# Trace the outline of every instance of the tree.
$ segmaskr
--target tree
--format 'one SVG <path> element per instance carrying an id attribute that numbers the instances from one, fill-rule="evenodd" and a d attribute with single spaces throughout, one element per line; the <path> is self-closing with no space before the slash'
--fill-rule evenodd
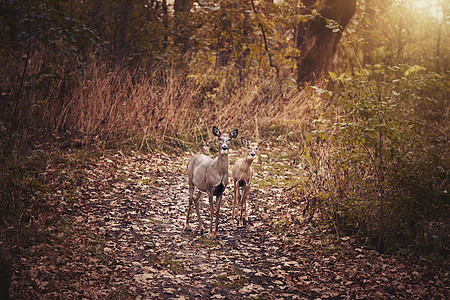
<path id="1" fill-rule="evenodd" d="M 134 5 L 134 1 L 125 0 L 121 0 L 118 4 L 118 9 L 119 13 L 118 18 L 116 46 L 116 52 L 119 57 L 124 57 L 128 54 L 130 42 L 127 39 L 132 11 Z"/>
<path id="2" fill-rule="evenodd" d="M 332 61 L 336 52 L 338 43 L 342 36 L 342 32 L 349 23 L 356 10 L 356 0 L 324 0 L 317 3 L 315 0 L 307 0 L 302 2 L 305 6 L 304 11 L 305 14 L 311 14 L 311 18 L 300 22 L 297 27 L 296 44 L 301 53 L 297 61 L 298 73 L 298 82 L 312 82 L 318 79 L 325 72 Z"/>
<path id="3" fill-rule="evenodd" d="M 174 18 L 175 28 L 175 44 L 180 46 L 180 51 L 183 55 L 188 51 L 189 47 L 189 40 L 192 34 L 192 31 L 190 27 L 190 12 L 192 8 L 193 4 L 193 0 L 175 0 L 173 5 L 175 14 Z"/>

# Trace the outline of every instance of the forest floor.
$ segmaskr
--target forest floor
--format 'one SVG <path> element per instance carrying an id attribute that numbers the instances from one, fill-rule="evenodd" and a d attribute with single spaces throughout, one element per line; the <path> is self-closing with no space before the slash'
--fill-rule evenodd
<path id="1" fill-rule="evenodd" d="M 279 156 L 276 149 L 267 148 L 260 161 L 254 163 L 257 174 L 249 198 L 249 224 L 245 227 L 231 226 L 232 191 L 229 185 L 222 202 L 219 239 L 208 239 L 208 232 L 200 234 L 195 212 L 191 214 L 191 232 L 184 232 L 188 199 L 185 170 L 190 154 L 123 154 L 119 151 L 91 157 L 87 159 L 74 159 L 75 154 L 66 153 L 66 158 L 50 160 L 42 176 L 50 187 L 45 197 L 47 209 L 40 218 L 33 221 L 39 234 L 30 234 L 28 246 L 22 249 L 20 263 L 16 264 L 10 291 L 12 299 L 269 299 L 434 299 L 445 299 L 450 297 L 449 265 L 437 265 L 423 258 L 408 258 L 403 256 L 382 254 L 358 244 L 353 238 L 336 236 L 321 230 L 302 215 L 303 205 L 291 205 L 283 188 L 296 183 L 296 171 L 286 159 Z M 207 200 L 205 196 L 201 210 L 206 229 L 209 223 Z M 229 157 L 232 164 L 237 157 L 235 153 Z"/>

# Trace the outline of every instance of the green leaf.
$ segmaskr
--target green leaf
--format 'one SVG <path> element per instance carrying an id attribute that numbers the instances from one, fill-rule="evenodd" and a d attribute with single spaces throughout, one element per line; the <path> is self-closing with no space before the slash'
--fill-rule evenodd
<path id="1" fill-rule="evenodd" d="M 337 77 L 338 78 L 336 73 L 334 72 L 329 71 L 328 74 L 329 72 L 330 77 L 333 81 L 337 81 Z"/>
<path id="2" fill-rule="evenodd" d="M 426 70 L 426 68 L 418 65 L 415 65 L 411 67 L 406 71 L 404 72 L 405 76 L 407 76 L 414 73 L 414 74 L 420 72 L 418 71 Z"/>

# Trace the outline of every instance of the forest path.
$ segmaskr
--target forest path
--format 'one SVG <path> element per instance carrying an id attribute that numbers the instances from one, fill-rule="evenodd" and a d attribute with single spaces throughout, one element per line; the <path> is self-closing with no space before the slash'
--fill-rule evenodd
<path id="1" fill-rule="evenodd" d="M 107 240 L 107 246 L 105 251 L 113 253 L 116 261 L 115 269 L 120 271 L 127 279 L 128 293 L 153 298 L 225 298 L 260 297 L 269 298 L 275 295 L 291 298 L 295 297 L 295 290 L 289 284 L 287 275 L 301 277 L 295 257 L 288 257 L 280 248 L 277 237 L 271 235 L 267 225 L 263 220 L 264 209 L 274 204 L 261 204 L 264 198 L 258 191 L 254 190 L 250 198 L 251 224 L 246 228 L 233 227 L 230 222 L 232 194 L 230 188 L 223 199 L 219 229 L 221 238 L 212 240 L 208 238 L 208 232 L 201 234 L 197 229 L 198 225 L 195 213 L 191 213 L 192 232 L 184 232 L 188 199 L 186 176 L 184 172 L 188 157 L 169 157 L 156 154 L 154 155 L 114 159 L 109 157 L 100 164 L 104 167 L 115 169 L 114 175 L 108 179 L 103 176 L 103 170 L 93 169 L 87 175 L 92 184 L 81 190 L 83 202 L 74 218 L 94 231 L 101 233 Z M 205 228 L 209 228 L 209 211 L 206 196 L 202 202 L 202 218 L 205 223 Z M 123 277 L 117 283 L 122 291 L 125 287 Z M 99 190 L 98 185 L 108 188 Z"/>
<path id="2" fill-rule="evenodd" d="M 200 234 L 195 213 L 191 214 L 191 232 L 184 232 L 188 194 L 185 171 L 189 155 L 178 156 L 155 153 L 146 155 L 108 155 L 78 167 L 78 187 L 72 195 L 64 190 L 56 190 L 53 201 L 64 216 L 64 221 L 48 226 L 48 238 L 30 248 L 30 255 L 13 278 L 12 291 L 13 298 L 156 299 L 265 299 L 420 298 L 445 298 L 448 294 L 448 272 L 433 269 L 426 263 L 408 264 L 397 258 L 359 247 L 349 238 L 340 239 L 320 231 L 303 218 L 300 207 L 291 206 L 283 193 L 281 182 L 288 182 L 296 174 L 280 166 L 266 170 L 263 162 L 254 164 L 258 174 L 249 198 L 250 224 L 244 228 L 233 227 L 230 222 L 232 193 L 230 185 L 222 202 L 219 230 L 221 238 L 210 240 L 207 233 Z M 209 225 L 207 200 L 205 196 L 202 207 L 202 218 L 207 229 Z M 265 184 L 269 177 L 278 179 L 279 184 Z M 270 154 L 264 158 L 266 163 L 273 162 Z M 52 179 L 62 185 L 60 175 Z"/>

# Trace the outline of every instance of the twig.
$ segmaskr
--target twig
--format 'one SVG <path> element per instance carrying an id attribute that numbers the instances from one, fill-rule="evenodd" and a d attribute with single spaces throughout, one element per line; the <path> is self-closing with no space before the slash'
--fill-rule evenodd
<path id="1" fill-rule="evenodd" d="M 310 176 L 306 179 L 308 180 L 303 180 L 287 188 L 285 188 L 284 187 L 283 192 L 285 192 L 289 191 L 295 188 L 301 184 L 307 182 L 311 179 L 312 175 L 311 173 Z"/>
<path id="2" fill-rule="evenodd" d="M 269 60 L 269 66 L 275 68 L 277 75 L 277 79 L 279 76 L 279 70 L 277 66 L 273 64 L 272 58 L 269 50 L 266 36 L 264 28 L 262 23 L 260 22 L 258 22 L 258 24 L 261 30 L 263 37 L 265 50 L 268 56 Z M 254 4 L 254 0 L 251 0 L 251 4 L 254 12 L 255 14 L 259 14 L 258 13 Z"/>

